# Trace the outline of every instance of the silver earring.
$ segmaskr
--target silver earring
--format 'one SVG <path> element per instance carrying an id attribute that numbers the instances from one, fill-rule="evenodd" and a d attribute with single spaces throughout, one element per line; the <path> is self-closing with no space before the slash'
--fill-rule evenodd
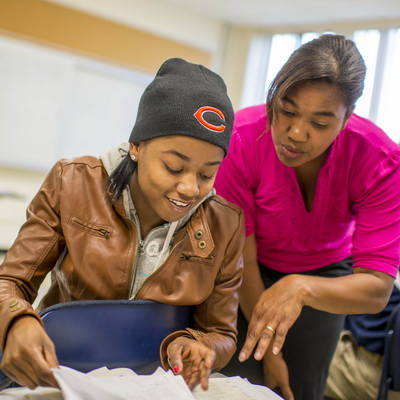
<path id="1" fill-rule="evenodd" d="M 136 156 L 132 154 L 131 157 L 132 161 L 136 161 Z"/>

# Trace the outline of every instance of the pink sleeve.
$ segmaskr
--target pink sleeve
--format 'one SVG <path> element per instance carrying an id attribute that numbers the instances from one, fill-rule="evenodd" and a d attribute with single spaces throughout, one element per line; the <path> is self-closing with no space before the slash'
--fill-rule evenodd
<path id="1" fill-rule="evenodd" d="M 400 262 L 400 153 L 396 152 L 381 163 L 377 169 L 371 172 L 365 177 L 358 177 L 358 181 L 364 181 L 363 190 L 359 195 L 356 205 L 356 227 L 353 238 L 353 249 L 354 267 L 368 268 L 384 272 L 396 278 Z"/>

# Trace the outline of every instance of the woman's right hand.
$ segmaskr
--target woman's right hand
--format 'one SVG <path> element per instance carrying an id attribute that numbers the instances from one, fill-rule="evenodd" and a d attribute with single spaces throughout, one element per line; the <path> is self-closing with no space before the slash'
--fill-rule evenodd
<path id="1" fill-rule="evenodd" d="M 272 353 L 269 349 L 263 358 L 263 369 L 264 381 L 265 385 L 271 389 L 280 388 L 281 393 L 285 400 L 294 400 L 294 396 L 289 383 L 289 374 L 287 365 L 285 361 L 281 352 L 276 355 L 272 354 Z"/>
<path id="2" fill-rule="evenodd" d="M 58 385 L 50 368 L 59 368 L 54 345 L 37 319 L 31 316 L 22 316 L 15 320 L 8 333 L 0 369 L 12 379 L 20 385 L 33 389 L 38 386 L 46 386 L 57 387 Z"/>
<path id="3" fill-rule="evenodd" d="M 263 291 L 254 308 L 249 323 L 245 342 L 239 356 L 239 361 L 244 361 L 248 359 L 255 348 L 254 358 L 260 361 L 271 346 L 273 354 L 278 354 L 281 350 L 283 346 L 288 332 L 299 316 L 305 303 L 307 291 L 305 282 L 307 278 L 294 274 L 288 274 Z"/>

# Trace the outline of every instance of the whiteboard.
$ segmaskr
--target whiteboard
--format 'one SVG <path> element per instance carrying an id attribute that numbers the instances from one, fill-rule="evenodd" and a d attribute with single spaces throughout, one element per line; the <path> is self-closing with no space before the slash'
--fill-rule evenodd
<path id="1" fill-rule="evenodd" d="M 47 171 L 60 158 L 84 155 L 99 155 L 123 141 L 127 141 L 135 121 L 139 99 L 141 95 L 153 76 L 31 43 L 0 35 L 0 165 L 42 171 Z"/>

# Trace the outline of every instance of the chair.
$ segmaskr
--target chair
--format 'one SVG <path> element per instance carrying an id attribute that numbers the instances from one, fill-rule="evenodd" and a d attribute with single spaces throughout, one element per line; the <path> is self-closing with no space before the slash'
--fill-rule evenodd
<path id="1" fill-rule="evenodd" d="M 159 303 L 148 300 L 94 300 L 62 303 L 48 307 L 40 313 L 47 333 L 54 343 L 58 359 L 60 364 L 85 372 L 104 366 L 109 368 L 126 367 L 131 369 L 140 374 L 152 373 L 160 364 L 159 346 L 164 338 L 173 331 L 184 329 L 192 324 L 192 306 L 177 306 Z"/>
<path id="2" fill-rule="evenodd" d="M 392 312 L 389 319 L 386 332 L 384 352 L 382 372 L 378 393 L 377 400 L 387 400 L 389 390 L 400 391 L 400 305 L 398 305 Z"/>

